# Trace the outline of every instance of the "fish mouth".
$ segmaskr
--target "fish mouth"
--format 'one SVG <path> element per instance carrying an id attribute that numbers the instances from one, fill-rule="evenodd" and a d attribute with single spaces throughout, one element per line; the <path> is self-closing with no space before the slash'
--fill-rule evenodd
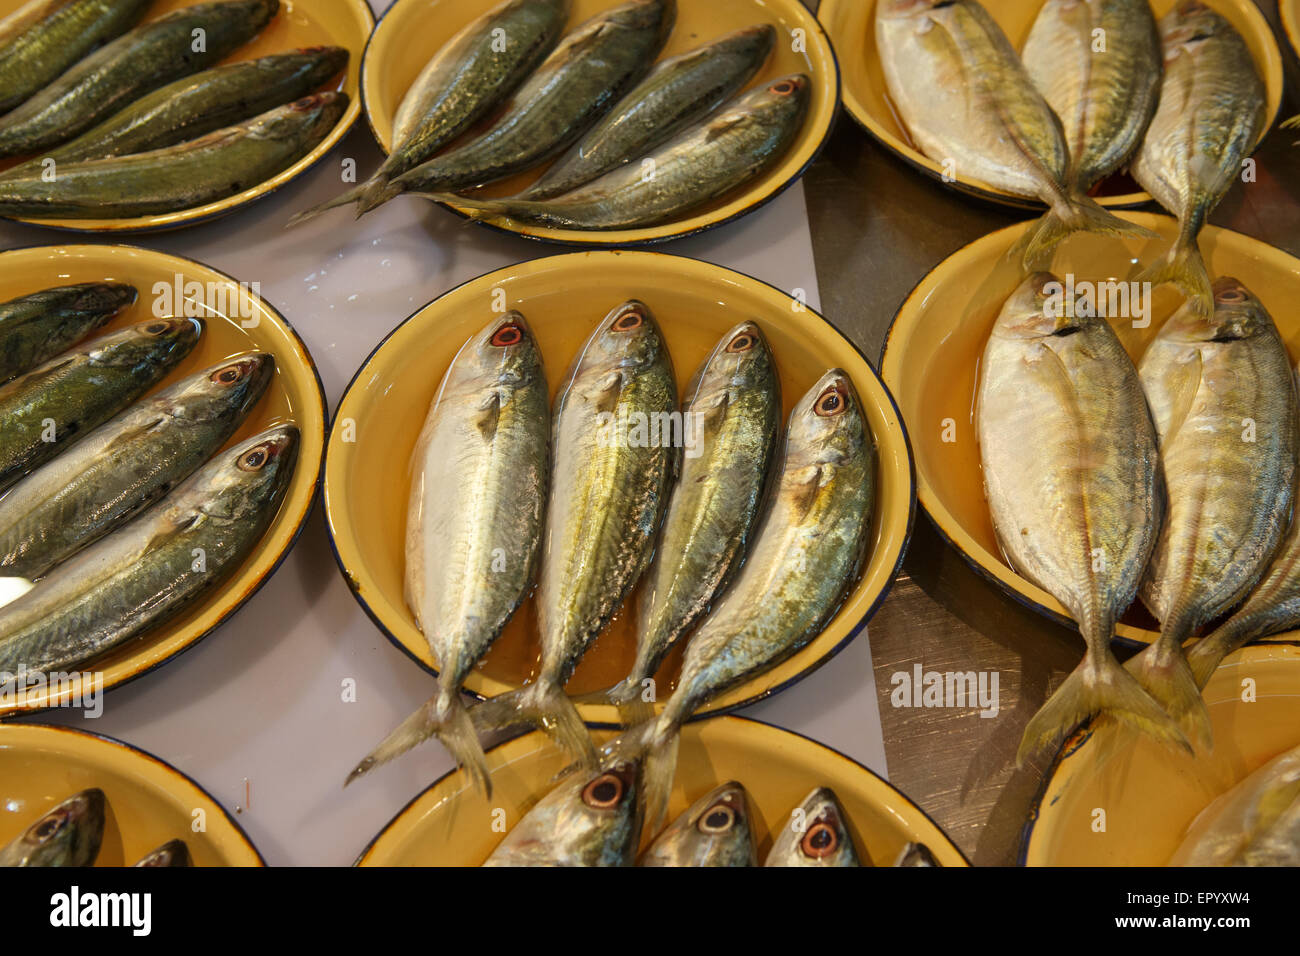
<path id="1" fill-rule="evenodd" d="M 923 14 L 935 9 L 939 9 L 954 5 L 955 0 L 879 0 L 878 9 L 878 16 L 886 18 L 903 18 Z"/>
<path id="2" fill-rule="evenodd" d="M 91 788 L 80 793 L 70 799 L 67 805 L 68 819 L 80 823 L 86 823 L 98 827 L 103 824 L 107 803 L 105 793 L 100 788 Z"/>

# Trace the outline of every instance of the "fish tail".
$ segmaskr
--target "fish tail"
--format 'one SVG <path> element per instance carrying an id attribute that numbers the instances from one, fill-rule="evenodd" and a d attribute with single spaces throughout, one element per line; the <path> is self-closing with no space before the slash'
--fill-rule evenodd
<path id="1" fill-rule="evenodd" d="M 1157 641 L 1129 661 L 1126 666 L 1139 683 L 1165 710 L 1178 725 L 1185 737 L 1207 751 L 1212 749 L 1212 731 L 1208 711 L 1191 668 L 1179 642 L 1162 635 Z"/>
<path id="2" fill-rule="evenodd" d="M 471 709 L 470 714 L 474 726 L 479 733 L 497 732 L 522 726 L 539 728 L 564 750 L 579 759 L 584 767 L 593 767 L 598 763 L 594 743 L 573 702 L 565 693 L 562 686 L 552 681 L 540 679 L 523 687 L 491 699 Z"/>
<path id="3" fill-rule="evenodd" d="M 1030 721 L 1025 731 L 1017 756 L 1018 765 L 1023 766 L 1029 757 L 1042 750 L 1053 749 L 1077 726 L 1094 715 L 1106 714 L 1131 725 L 1167 743 L 1191 751 L 1186 738 L 1170 718 L 1107 650 L 1094 658 L 1091 651 Z"/>
<path id="4" fill-rule="evenodd" d="M 1046 264 L 1058 245 L 1075 232 L 1088 232 L 1107 235 L 1154 239 L 1158 236 L 1146 228 L 1122 219 L 1105 209 L 1089 197 L 1081 194 L 1062 194 L 1058 201 L 1034 224 L 1030 226 L 1025 235 L 1013 250 L 1013 254 L 1020 257 L 1026 271 L 1035 271 Z"/>
<path id="5" fill-rule="evenodd" d="M 368 196 L 372 190 L 383 187 L 386 183 L 372 179 L 346 191 L 340 195 L 294 215 L 288 221 L 285 228 L 292 228 L 314 219 L 328 211 L 352 203 L 358 203 Z"/>
<path id="6" fill-rule="evenodd" d="M 1269 629 L 1251 625 L 1250 617 L 1243 617 L 1229 620 L 1208 636 L 1193 643 L 1186 651 L 1186 657 L 1197 685 L 1203 689 L 1224 658 L 1248 642 L 1264 635 Z"/>
<path id="7" fill-rule="evenodd" d="M 662 828 L 665 820 L 669 797 L 676 774 L 680 737 L 680 726 L 665 717 L 648 725 L 652 730 L 648 737 L 643 759 L 642 769 L 645 791 L 646 821 L 653 833 Z"/>
<path id="8" fill-rule="evenodd" d="M 492 787 L 486 757 L 467 708 L 458 693 L 440 691 L 405 720 L 374 750 L 353 769 L 345 781 L 345 786 L 377 767 L 390 761 L 435 735 L 453 756 L 485 797 L 491 797 Z"/>
<path id="9" fill-rule="evenodd" d="M 1213 310 L 1213 291 L 1211 279 L 1195 236 L 1183 231 L 1175 243 L 1162 258 L 1143 270 L 1138 277 L 1138 281 L 1150 283 L 1155 286 L 1173 284 L 1186 296 L 1198 313 L 1209 316 Z"/>
<path id="10" fill-rule="evenodd" d="M 496 199 L 479 199 L 464 197 L 454 193 L 434 192 L 415 194 L 436 202 L 454 205 L 468 214 L 472 220 L 481 220 L 508 216 L 514 203 Z"/>

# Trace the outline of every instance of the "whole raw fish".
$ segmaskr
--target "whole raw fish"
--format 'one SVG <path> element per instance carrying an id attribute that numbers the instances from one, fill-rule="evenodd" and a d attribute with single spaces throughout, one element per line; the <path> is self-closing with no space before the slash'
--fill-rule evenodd
<path id="1" fill-rule="evenodd" d="M 137 290 L 128 284 L 99 282 L 73 285 L 42 290 L 0 304 L 0 384 L 30 370 L 72 346 L 137 301 Z"/>

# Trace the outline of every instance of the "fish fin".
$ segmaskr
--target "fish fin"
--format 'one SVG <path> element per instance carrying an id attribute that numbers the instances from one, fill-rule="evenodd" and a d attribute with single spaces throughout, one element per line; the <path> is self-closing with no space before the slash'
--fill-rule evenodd
<path id="1" fill-rule="evenodd" d="M 1212 731 L 1208 711 L 1188 661 L 1178 642 L 1162 638 L 1127 662 L 1126 667 L 1151 697 L 1155 699 L 1176 722 L 1186 738 L 1208 752 L 1213 746 Z"/>
<path id="2" fill-rule="evenodd" d="M 1182 234 L 1162 258 L 1144 269 L 1138 276 L 1138 282 L 1149 282 L 1154 286 L 1169 284 L 1176 286 L 1187 298 L 1196 312 L 1203 316 L 1212 314 L 1214 299 L 1212 281 L 1195 237 Z"/>
<path id="3" fill-rule="evenodd" d="M 643 756 L 643 779 L 645 791 L 645 820 L 652 832 L 659 832 L 665 821 L 668 801 L 676 773 L 680 737 L 679 728 L 674 723 L 662 728 L 659 721 L 649 725 L 657 731 L 650 737 Z"/>
<path id="4" fill-rule="evenodd" d="M 574 704 L 560 685 L 545 681 L 536 681 L 518 689 L 488 700 L 469 710 L 475 729 L 480 733 L 497 732 L 522 726 L 529 726 L 541 729 L 564 750 L 579 759 L 585 767 L 594 767 L 597 763 L 597 755 L 589 733 Z"/>
<path id="5" fill-rule="evenodd" d="M 1027 726 L 1017 755 L 1017 765 L 1023 766 L 1029 757 L 1042 750 L 1053 749 L 1076 727 L 1094 715 L 1105 714 L 1132 725 L 1173 746 L 1192 750 L 1182 732 L 1149 696 L 1135 678 L 1121 667 L 1107 650 L 1097 661 L 1090 653 L 1033 717 Z"/>
<path id="6" fill-rule="evenodd" d="M 532 202 L 519 202 L 496 199 L 479 199 L 464 197 L 454 193 L 434 192 L 429 193 L 417 192 L 412 194 L 437 202 L 452 205 L 463 211 L 473 220 L 480 221 L 493 218 L 510 217 L 512 206 L 532 206 L 541 204 Z"/>
<path id="7" fill-rule="evenodd" d="M 1064 195 L 1036 223 L 1031 225 L 1013 248 L 1012 255 L 1020 258 L 1026 271 L 1031 272 L 1050 261 L 1050 256 L 1061 242 L 1074 232 L 1090 232 L 1098 234 L 1152 239 L 1159 238 L 1154 232 L 1136 224 L 1125 221 L 1102 207 L 1089 197 L 1081 195 Z"/>
<path id="8" fill-rule="evenodd" d="M 345 786 L 377 767 L 390 761 L 433 736 L 440 740 L 468 775 L 476 788 L 487 798 L 491 797 L 492 787 L 486 757 L 467 708 L 458 693 L 445 694 L 440 691 L 405 720 L 374 750 L 351 771 L 345 782 Z"/>
<path id="9" fill-rule="evenodd" d="M 328 211 L 360 200 L 372 183 L 368 182 L 351 189 L 333 198 L 294 215 L 287 222 L 285 228 L 292 228 L 314 219 Z"/>
<path id="10" fill-rule="evenodd" d="M 1244 616 L 1229 620 L 1208 636 L 1196 641 L 1186 649 L 1186 657 L 1197 685 L 1203 689 L 1225 657 L 1250 641 L 1266 635 L 1269 629 L 1249 625 L 1251 618 Z"/>

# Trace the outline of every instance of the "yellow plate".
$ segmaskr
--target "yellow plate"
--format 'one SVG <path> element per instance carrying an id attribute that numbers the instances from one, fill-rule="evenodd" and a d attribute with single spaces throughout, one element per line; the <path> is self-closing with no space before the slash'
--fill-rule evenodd
<path id="1" fill-rule="evenodd" d="M 973 418 L 978 363 L 999 310 L 1020 281 L 1018 267 L 1005 254 L 1026 227 L 1019 224 L 988 235 L 956 252 L 925 277 L 902 305 L 888 334 L 881 365 L 883 379 L 896 397 L 914 443 L 919 501 L 946 539 L 984 576 L 1023 604 L 1068 623 L 1065 610 L 1052 596 L 1015 573 L 1001 556 L 988 511 Z M 1211 226 L 1202 233 L 1201 246 L 1211 274 L 1239 277 L 1268 307 L 1293 357 L 1300 356 L 1300 317 L 1291 306 L 1300 293 L 1300 261 L 1256 239 Z M 1134 212 L 1125 218 L 1161 233 L 1161 240 L 1121 240 L 1076 234 L 1057 254 L 1054 270 L 1060 277 L 1072 272 L 1080 281 L 1131 280 L 1141 264 L 1153 262 L 1178 233 L 1171 217 Z M 1124 320 L 1113 324 L 1126 348 L 1136 361 L 1182 299 L 1168 287 L 1154 291 L 1150 327 L 1139 331 Z M 1136 604 L 1117 629 L 1121 638 L 1144 645 L 1155 638 L 1154 621 Z"/>
<path id="2" fill-rule="evenodd" d="M 311 509 L 321 468 L 325 426 L 325 400 L 322 386 L 306 346 L 285 319 L 250 286 L 242 289 L 232 277 L 192 260 L 140 248 L 118 245 L 66 245 L 23 248 L 0 253 L 0 301 L 59 285 L 93 281 L 120 281 L 135 285 L 140 299 L 95 335 L 154 317 L 181 314 L 174 308 L 176 281 L 210 283 L 231 303 L 226 313 L 206 313 L 204 332 L 191 354 L 153 391 L 237 354 L 258 350 L 275 354 L 278 369 L 269 389 L 228 445 L 233 445 L 280 421 L 294 421 L 301 430 L 300 458 L 282 506 L 259 546 L 223 586 L 180 616 L 88 665 L 94 672 L 102 672 L 105 688 L 112 688 L 158 667 L 214 630 L 248 600 L 276 570 L 300 532 Z M 74 691 L 66 688 L 52 696 L 44 689 L 27 694 L 27 705 L 0 699 L 0 717 L 21 710 L 27 712 L 70 701 Z"/>
<path id="3" fill-rule="evenodd" d="M 351 101 L 337 125 L 311 152 L 280 173 L 233 196 L 198 207 L 164 214 L 111 219 L 23 219 L 17 220 L 62 230 L 90 233 L 147 232 L 177 229 L 224 216 L 277 190 L 312 167 L 353 127 L 361 112 L 359 89 L 360 60 L 375 21 L 366 0 L 280 0 L 280 11 L 271 23 L 251 42 L 235 50 L 222 63 L 247 60 L 304 47 L 327 45 L 341 46 L 350 52 L 346 75 L 328 88 L 346 91 Z M 159 0 L 150 7 L 145 18 L 149 21 L 176 9 L 191 6 L 202 0 Z M 0 0 L 0 19 L 20 7 L 24 0 Z"/>
<path id="4" fill-rule="evenodd" d="M 1296 58 L 1300 60 L 1300 0 L 1279 0 L 1279 14 L 1283 31 Z"/>
<path id="5" fill-rule="evenodd" d="M 1300 744 L 1300 646 L 1281 645 L 1246 648 L 1229 656 L 1203 691 L 1213 724 L 1214 751 L 1193 758 L 1144 738 L 1098 763 L 1100 738 L 1084 728 L 1065 744 L 1026 825 L 1021 863 L 1037 866 L 1166 866 L 1198 814 L 1211 802 L 1275 756 Z M 1242 701 L 1249 691 L 1256 699 L 1251 702 Z M 1094 828 L 1104 821 L 1104 832 Z"/>
<path id="6" fill-rule="evenodd" d="M 843 99 L 848 112 L 878 141 L 919 170 L 943 182 L 941 166 L 918 150 L 905 132 L 889 98 L 875 38 L 876 0 L 822 0 L 818 15 L 834 42 L 843 73 Z M 1266 86 L 1268 128 L 1272 127 L 1281 103 L 1284 81 L 1280 54 L 1271 29 L 1252 0 L 1204 0 L 1207 4 L 1225 17 L 1242 33 Z M 1017 51 L 1021 48 L 1042 5 L 1042 0 L 986 0 L 984 6 L 1006 33 Z M 1149 201 L 1151 197 L 1126 176 L 1118 174 L 1101 185 L 1097 200 L 1108 207 L 1136 206 Z M 1020 208 L 1039 209 L 1041 203 L 959 176 L 947 185 L 976 197 Z M 1175 7 L 1177 0 L 1150 0 L 1157 18 Z"/>
<path id="7" fill-rule="evenodd" d="M 103 840 L 95 866 L 129 866 L 171 839 L 184 839 L 196 866 L 265 866 L 264 861 L 240 826 L 215 799 L 191 779 L 158 758 L 110 738 L 60 727 L 26 724 L 0 724 L 0 846 L 6 845 L 52 808 L 79 791 L 96 786 L 105 792 L 108 804 Z M 196 822 L 201 819 L 204 830 L 195 832 Z"/>
<path id="8" fill-rule="evenodd" d="M 326 521 L 340 566 L 358 600 L 386 636 L 429 671 L 436 665 L 403 597 L 404 543 L 410 455 L 439 383 L 460 347 L 490 319 L 496 290 L 503 290 L 506 307 L 523 312 L 538 337 L 553 395 L 559 388 L 570 361 L 597 322 L 612 308 L 633 296 L 644 300 L 656 315 L 669 344 L 679 384 L 683 387 L 720 337 L 743 318 L 759 322 L 776 355 L 786 412 L 828 367 L 847 370 L 863 400 L 879 450 L 878 483 L 868 565 L 836 616 L 813 642 L 784 663 L 713 701 L 705 713 L 731 709 L 781 690 L 826 661 L 858 633 L 883 598 L 904 553 L 914 505 L 909 443 L 892 400 L 864 358 L 825 320 L 780 291 L 749 277 L 695 260 L 646 252 L 592 251 L 535 260 L 472 280 L 424 307 L 391 333 L 359 370 L 337 408 L 329 442 L 324 489 Z M 518 686 L 536 672 L 537 648 L 534 607 L 529 598 L 466 685 L 466 690 L 487 698 Z M 629 672 L 636 650 L 632 619 L 621 612 L 585 657 L 567 688 L 577 695 L 610 686 Z M 657 675 L 661 700 L 675 681 L 680 662 L 679 652 L 671 654 Z M 598 723 L 618 720 L 612 706 L 582 705 L 584 718 Z"/>
<path id="9" fill-rule="evenodd" d="M 690 724 L 683 731 L 678 768 L 666 819 L 671 821 L 704 793 L 727 780 L 738 780 L 749 792 L 760 863 L 772 845 L 772 834 L 785 826 L 792 810 L 817 786 L 831 786 L 846 811 L 859 853 L 867 853 L 876 866 L 891 866 L 909 841 L 924 843 L 944 867 L 969 866 L 961 852 L 922 810 L 877 775 L 851 759 L 806 737 L 749 719 L 727 717 Z M 480 866 L 503 837 L 490 826 L 492 809 L 505 808 L 507 829 L 514 826 L 528 809 L 553 786 L 552 780 L 568 761 L 537 731 L 500 745 L 487 752 L 495 790 L 489 806 L 458 770 L 445 775 L 406 805 L 361 853 L 357 866 Z M 600 731 L 596 738 L 601 743 L 613 734 Z M 652 834 L 644 833 L 641 846 L 649 845 Z"/>
<path id="10" fill-rule="evenodd" d="M 561 244 L 588 246 L 622 246 L 653 243 L 705 231 L 747 214 L 764 205 L 797 181 L 828 139 L 839 103 L 839 73 L 832 47 L 816 18 L 797 0 L 684 0 L 678 3 L 676 25 L 662 55 L 673 56 L 698 47 L 729 32 L 763 22 L 772 23 L 779 31 L 775 51 L 751 86 L 794 72 L 806 72 L 813 80 L 811 101 L 801 132 L 784 157 L 758 179 L 682 219 L 653 227 L 609 232 L 542 228 L 499 217 L 484 221 L 486 225 L 529 238 Z M 496 5 L 499 0 L 397 0 L 381 18 L 366 49 L 362 69 L 362 90 L 368 123 L 385 154 L 392 149 L 392 121 L 403 97 L 429 59 L 462 28 Z M 481 196 L 512 195 L 536 181 L 544 166 L 482 189 Z M 573 0 L 570 29 L 602 10 L 617 6 L 623 0 Z M 451 210 L 465 216 L 465 210 L 448 205 Z M 795 51 L 797 29 L 801 52 Z"/>

